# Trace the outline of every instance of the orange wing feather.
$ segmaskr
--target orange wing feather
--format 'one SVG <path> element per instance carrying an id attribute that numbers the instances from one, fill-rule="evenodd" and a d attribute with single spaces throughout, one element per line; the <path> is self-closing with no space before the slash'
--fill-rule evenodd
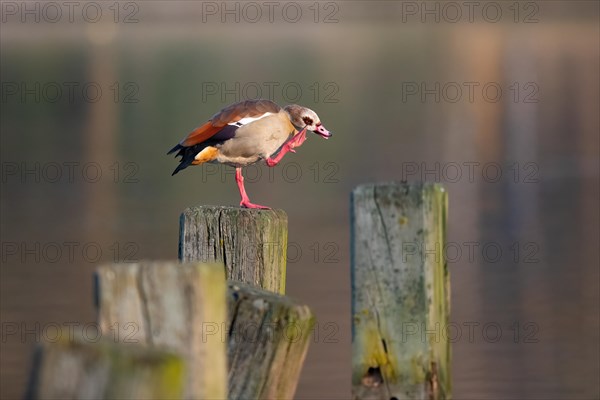
<path id="1" fill-rule="evenodd" d="M 211 121 L 209 121 L 192 131 L 180 144 L 186 147 L 192 146 L 203 142 L 213 136 L 221 130 L 224 126 L 214 126 Z"/>
<path id="2" fill-rule="evenodd" d="M 225 108 L 215 115 L 207 122 L 194 130 L 180 142 L 181 146 L 189 147 L 204 142 L 216 134 L 227 125 L 238 121 L 247 117 L 256 117 L 268 112 L 277 113 L 282 109 L 272 101 L 260 99 L 261 100 L 248 100 L 233 104 Z"/>

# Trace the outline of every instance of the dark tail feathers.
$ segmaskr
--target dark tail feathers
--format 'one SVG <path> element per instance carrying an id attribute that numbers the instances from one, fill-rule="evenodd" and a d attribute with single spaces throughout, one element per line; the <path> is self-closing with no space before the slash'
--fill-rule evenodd
<path id="1" fill-rule="evenodd" d="M 172 148 L 167 154 L 168 155 L 169 155 L 174 152 L 184 147 L 180 145 L 182 144 L 178 144 Z"/>
<path id="2" fill-rule="evenodd" d="M 200 144 L 188 147 L 182 146 L 180 143 L 171 149 L 167 154 L 168 155 L 177 151 L 179 152 L 174 156 L 176 157 L 181 156 L 180 163 L 173 172 L 172 176 L 176 174 L 180 171 L 186 168 L 192 164 L 197 154 L 207 146 L 204 144 Z"/>

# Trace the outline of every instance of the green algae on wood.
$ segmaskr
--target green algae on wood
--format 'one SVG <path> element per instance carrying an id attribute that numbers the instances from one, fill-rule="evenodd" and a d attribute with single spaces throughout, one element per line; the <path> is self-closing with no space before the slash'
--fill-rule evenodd
<path id="1" fill-rule="evenodd" d="M 293 399 L 303 363 L 307 352 L 315 321 L 312 311 L 305 305 L 299 304 L 287 297 L 237 282 L 229 282 L 228 301 L 228 323 L 227 328 L 229 376 L 229 399 Z"/>
<path id="2" fill-rule="evenodd" d="M 239 281 L 281 294 L 285 293 L 286 260 L 287 254 L 287 214 L 281 210 L 262 210 L 217 206 L 188 207 L 180 216 L 179 258 L 183 261 L 219 262 L 225 265 L 227 279 Z"/>
<path id="3" fill-rule="evenodd" d="M 79 338 L 75 340 L 61 340 L 55 343 L 47 343 L 37 349 L 29 391 L 26 397 L 30 399 L 78 399 L 82 398 L 97 399 L 183 399 L 185 383 L 185 363 L 182 357 L 172 352 L 133 345 L 116 344 L 104 339 L 95 343 L 86 342 Z M 65 332 L 64 338 L 72 336 Z"/>
<path id="4" fill-rule="evenodd" d="M 226 344 L 219 332 L 226 324 L 226 285 L 223 264 L 181 263 L 177 261 L 146 261 L 141 263 L 103 265 L 97 269 L 97 291 L 99 322 L 102 334 L 125 344 L 136 343 L 147 346 L 168 348 L 182 355 L 187 363 L 187 377 L 184 397 L 190 399 L 202 398 L 223 399 L 227 397 L 227 385 Z"/>
<path id="5" fill-rule="evenodd" d="M 451 394 L 450 367 L 450 348 L 447 336 L 442 334 L 447 327 L 449 312 L 449 286 L 447 266 L 443 252 L 445 241 L 447 194 L 441 185 L 424 183 L 363 184 L 354 190 L 351 197 L 352 261 L 352 379 L 353 399 L 449 399 Z"/>

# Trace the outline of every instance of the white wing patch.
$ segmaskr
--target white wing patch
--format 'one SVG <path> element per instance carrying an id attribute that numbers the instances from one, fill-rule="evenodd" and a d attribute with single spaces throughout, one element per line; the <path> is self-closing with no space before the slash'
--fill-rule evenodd
<path id="1" fill-rule="evenodd" d="M 249 117 L 243 118 L 238 121 L 227 124 L 229 125 L 236 126 L 240 127 L 261 119 L 270 115 L 273 115 L 273 113 L 268 112 L 256 117 Z"/>

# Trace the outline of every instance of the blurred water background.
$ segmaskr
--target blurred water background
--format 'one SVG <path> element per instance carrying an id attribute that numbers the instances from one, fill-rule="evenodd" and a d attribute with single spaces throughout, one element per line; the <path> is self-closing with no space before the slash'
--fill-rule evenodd
<path id="1" fill-rule="evenodd" d="M 471 23 L 462 2 L 463 16 L 454 23 L 452 10 L 440 8 L 440 22 L 409 7 L 418 2 L 299 2 L 285 15 L 279 12 L 287 3 L 278 3 L 271 23 L 262 2 L 260 20 L 251 8 L 226 15 L 222 3 L 147 1 L 98 4 L 103 14 L 98 22 L 87 22 L 75 8 L 73 23 L 65 14 L 54 24 L 51 8 L 38 21 L 2 3 L 1 48 L 1 159 L 2 163 L 0 305 L 2 324 L 0 398 L 21 398 L 34 346 L 39 337 L 54 336 L 52 327 L 94 322 L 92 273 L 98 262 L 177 258 L 178 216 L 188 206 L 203 204 L 237 205 L 239 200 L 231 168 L 193 167 L 171 178 L 176 162 L 164 153 L 186 134 L 228 103 L 247 97 L 265 96 L 283 105 L 294 101 L 314 109 L 335 136 L 326 142 L 315 135 L 274 169 L 252 168 L 247 171 L 247 189 L 253 202 L 284 209 L 289 215 L 288 294 L 311 305 L 319 320 L 297 391 L 297 399 L 347 399 L 350 395 L 349 191 L 361 182 L 428 179 L 443 182 L 449 193 L 448 255 L 452 289 L 453 389 L 455 399 L 590 399 L 599 397 L 599 14 L 597 1 L 494 2 L 503 14 L 497 22 L 477 10 Z M 298 22 L 291 11 L 302 10 Z"/>

